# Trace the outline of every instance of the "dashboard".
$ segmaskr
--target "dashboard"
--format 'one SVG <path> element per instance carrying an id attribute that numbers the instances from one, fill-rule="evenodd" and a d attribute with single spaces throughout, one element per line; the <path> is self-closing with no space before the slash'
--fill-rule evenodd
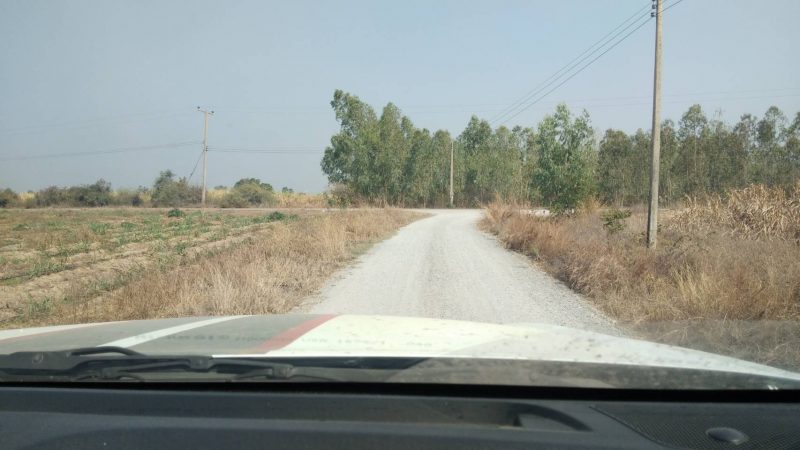
<path id="1" fill-rule="evenodd" d="M 487 449 L 558 448 L 797 448 L 800 444 L 800 406 L 795 392 L 719 391 L 688 392 L 624 391 L 604 389 L 544 389 L 476 386 L 307 383 L 259 383 L 129 384 L 76 383 L 70 384 L 21 384 L 0 386 L 0 449 L 78 448 L 217 449 L 221 448 L 392 449 L 444 449 L 483 448 Z"/>

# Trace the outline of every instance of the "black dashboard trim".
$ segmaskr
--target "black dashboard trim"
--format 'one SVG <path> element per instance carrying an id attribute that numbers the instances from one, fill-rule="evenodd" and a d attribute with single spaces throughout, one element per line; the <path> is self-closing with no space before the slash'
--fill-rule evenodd
<path id="1" fill-rule="evenodd" d="M 525 400 L 630 401 L 676 403 L 800 403 L 800 390 L 662 390 L 595 388 L 547 387 L 418 383 L 375 383 L 283 382 L 123 382 L 2 382 L 0 388 L 85 389 L 137 391 L 135 390 L 183 392 L 194 391 L 217 392 L 252 392 L 387 395 L 431 397 L 500 398 L 514 398 Z"/>

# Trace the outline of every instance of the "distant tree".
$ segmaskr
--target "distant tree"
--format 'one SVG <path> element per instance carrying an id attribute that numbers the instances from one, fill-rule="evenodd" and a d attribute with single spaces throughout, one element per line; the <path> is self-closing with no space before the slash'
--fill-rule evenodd
<path id="1" fill-rule="evenodd" d="M 699 105 L 695 104 L 680 118 L 678 131 L 679 153 L 674 169 L 680 174 L 679 178 L 682 182 L 682 195 L 693 193 L 700 193 L 709 191 L 706 187 L 708 181 L 703 175 L 707 173 L 706 168 L 707 163 L 704 152 L 704 146 L 708 138 L 708 120 Z"/>
<path id="2" fill-rule="evenodd" d="M 379 140 L 380 145 L 375 146 L 373 153 L 374 157 L 371 162 L 371 171 L 376 175 L 373 179 L 371 190 L 371 194 L 383 203 L 397 203 L 401 198 L 402 179 L 404 164 L 410 149 L 410 137 L 413 133 L 413 125 L 408 118 L 403 117 L 399 109 L 393 104 L 389 102 L 383 110 L 378 123 Z"/>
<path id="3" fill-rule="evenodd" d="M 283 188 L 282 186 L 281 192 L 285 194 L 290 193 L 294 193 L 294 190 L 291 188 L 284 186 Z"/>
<path id="4" fill-rule="evenodd" d="M 791 125 L 786 129 L 785 148 L 785 156 L 786 162 L 782 176 L 786 181 L 785 183 L 788 187 L 800 180 L 800 112 L 797 112 Z"/>
<path id="5" fill-rule="evenodd" d="M 35 197 L 35 205 L 38 207 L 44 207 L 68 204 L 68 195 L 66 189 L 59 188 L 58 186 L 50 186 L 36 192 Z"/>
<path id="6" fill-rule="evenodd" d="M 461 181 L 462 202 L 472 206 L 488 200 L 491 195 L 487 190 L 490 175 L 483 169 L 488 159 L 489 148 L 492 135 L 492 128 L 488 122 L 480 119 L 476 116 L 472 116 L 465 129 L 458 138 L 459 145 L 462 155 L 463 175 Z"/>
<path id="7" fill-rule="evenodd" d="M 671 202 L 679 199 L 681 194 L 673 174 L 673 170 L 678 153 L 678 147 L 677 134 L 674 122 L 668 119 L 663 122 L 661 126 L 660 184 L 659 191 L 660 197 L 667 202 Z M 646 160 L 649 165 L 650 162 L 649 155 Z"/>
<path id="8" fill-rule="evenodd" d="M 256 178 L 242 178 L 234 184 L 233 188 L 239 188 L 246 185 L 255 185 L 261 187 L 261 188 L 269 191 L 273 191 L 273 187 L 268 183 L 263 183 L 260 179 Z"/>
<path id="9" fill-rule="evenodd" d="M 535 182 L 545 203 L 557 212 L 575 208 L 592 194 L 594 181 L 592 162 L 592 149 L 593 131 L 589 123 L 588 113 L 584 112 L 573 119 L 566 105 L 559 103 L 554 114 L 546 116 L 539 124 L 536 136 L 536 144 L 538 152 L 538 160 L 533 176 Z"/>
<path id="10" fill-rule="evenodd" d="M 224 197 L 222 203 L 222 207 L 244 207 L 262 205 L 270 205 L 275 203 L 273 188 L 270 184 L 261 182 L 261 180 L 256 178 L 243 178 L 236 182 L 231 190 Z"/>
<path id="11" fill-rule="evenodd" d="M 788 156 L 785 152 L 785 139 L 787 135 L 787 119 L 781 110 L 773 105 L 765 112 L 763 117 L 756 126 L 757 140 L 756 160 L 762 176 L 761 183 L 772 185 L 778 185 L 787 183 L 785 165 L 788 161 Z"/>
<path id="12" fill-rule="evenodd" d="M 631 155 L 633 151 L 633 145 L 627 134 L 623 131 L 608 129 L 600 143 L 598 158 L 598 188 L 601 196 L 601 200 L 609 204 L 623 205 L 628 201 L 632 188 L 631 184 L 632 170 L 637 169 L 632 166 Z"/>
<path id="13" fill-rule="evenodd" d="M 639 129 L 632 137 L 621 131 L 608 129 L 601 141 L 598 149 L 597 182 L 598 192 L 602 201 L 619 206 L 644 202 L 648 191 L 648 170 L 651 135 Z"/>
<path id="14" fill-rule="evenodd" d="M 225 208 L 246 208 L 252 206 L 252 205 L 244 195 L 240 192 L 236 190 L 230 190 L 222 199 L 220 203 L 220 207 Z"/>
<path id="15" fill-rule="evenodd" d="M 106 206 L 110 204 L 112 195 L 111 184 L 101 178 L 93 184 L 87 185 L 74 186 L 67 189 L 67 195 L 69 203 L 73 206 L 94 207 Z"/>
<path id="16" fill-rule="evenodd" d="M 190 186 L 185 178 L 176 179 L 175 175 L 171 170 L 161 171 L 154 183 L 151 198 L 153 206 L 162 207 L 166 206 L 173 207 L 199 203 L 202 195 L 201 188 L 194 186 Z"/>
<path id="17" fill-rule="evenodd" d="M 9 188 L 4 188 L 6 189 L 0 190 L 0 208 L 6 208 L 16 206 L 19 202 L 20 199 L 18 194 Z"/>

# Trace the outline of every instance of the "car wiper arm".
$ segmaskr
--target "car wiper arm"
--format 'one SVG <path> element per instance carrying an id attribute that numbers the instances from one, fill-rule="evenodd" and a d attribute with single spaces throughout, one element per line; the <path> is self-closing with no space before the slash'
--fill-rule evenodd
<path id="1" fill-rule="evenodd" d="M 74 349 L 65 351 L 72 356 L 82 356 L 100 354 L 111 354 L 115 353 L 130 356 L 145 356 L 145 354 L 124 347 L 108 346 L 100 346 L 96 347 L 87 347 Z"/>
<path id="2" fill-rule="evenodd" d="M 260 379 L 273 380 L 285 380 L 297 377 L 330 381 L 343 381 L 332 374 L 342 369 L 323 367 L 297 367 L 291 364 L 246 358 L 216 358 L 209 356 L 179 355 L 147 355 L 129 349 L 117 347 L 94 347 L 50 352 L 18 352 L 8 355 L 0 356 L 0 380 L 58 379 L 79 380 L 104 380 L 145 379 L 147 374 L 163 374 L 170 373 L 191 375 L 200 373 L 209 374 L 219 374 L 222 378 L 235 381 Z"/>

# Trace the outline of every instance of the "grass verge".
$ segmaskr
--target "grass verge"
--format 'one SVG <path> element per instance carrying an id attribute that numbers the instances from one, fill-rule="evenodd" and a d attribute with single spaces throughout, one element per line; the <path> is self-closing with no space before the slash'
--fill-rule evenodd
<path id="1" fill-rule="evenodd" d="M 518 208 L 496 203 L 489 206 L 482 227 L 498 236 L 508 248 L 524 253 L 539 262 L 542 268 L 592 300 L 606 313 L 640 336 L 648 339 L 715 352 L 794 369 L 800 369 L 800 243 L 794 219 L 800 210 L 800 187 L 791 195 L 758 186 L 730 193 L 729 197 L 692 200 L 688 209 L 663 216 L 658 248 L 648 251 L 644 245 L 645 213 L 640 211 L 629 215 L 595 208 L 569 217 L 538 218 Z"/>

